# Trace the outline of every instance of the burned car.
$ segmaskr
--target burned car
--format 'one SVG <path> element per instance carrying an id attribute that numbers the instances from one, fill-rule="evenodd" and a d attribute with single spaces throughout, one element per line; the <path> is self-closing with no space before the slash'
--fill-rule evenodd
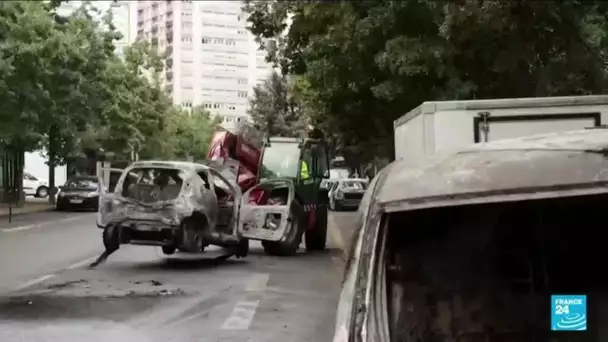
<path id="1" fill-rule="evenodd" d="M 534 136 L 491 142 L 434 158 L 417 165 L 408 165 L 406 161 L 397 161 L 383 169 L 370 184 L 359 208 L 357 230 L 348 261 L 337 317 L 334 342 L 360 341 L 369 342 L 447 342 L 608 341 L 608 299 L 607 282 L 600 276 L 605 242 L 601 237 L 608 200 L 608 129 L 593 129 Z M 587 300 L 588 307 L 552 309 L 560 301 L 553 296 L 566 294 L 579 298 L 578 305 Z"/>
<path id="2" fill-rule="evenodd" d="M 121 173 L 115 188 L 106 190 L 101 193 L 97 221 L 97 227 L 104 229 L 103 240 L 106 250 L 116 250 L 120 244 L 128 244 L 160 246 L 165 254 L 172 254 L 177 250 L 194 253 L 203 251 L 206 246 L 213 245 L 229 248 L 238 257 L 246 257 L 248 250 L 248 240 L 242 239 L 238 231 L 239 205 L 242 194 L 236 182 L 236 174 L 228 168 L 213 162 L 198 163 L 163 161 L 142 161 L 134 163 L 124 170 L 109 170 Z"/>

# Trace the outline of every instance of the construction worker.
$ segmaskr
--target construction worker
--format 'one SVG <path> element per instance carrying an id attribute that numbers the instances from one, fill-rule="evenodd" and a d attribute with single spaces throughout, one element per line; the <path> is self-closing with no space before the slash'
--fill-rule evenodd
<path id="1" fill-rule="evenodd" d="M 303 160 L 301 162 L 301 167 L 300 176 L 302 180 L 305 180 L 309 178 L 310 177 L 307 163 Z"/>

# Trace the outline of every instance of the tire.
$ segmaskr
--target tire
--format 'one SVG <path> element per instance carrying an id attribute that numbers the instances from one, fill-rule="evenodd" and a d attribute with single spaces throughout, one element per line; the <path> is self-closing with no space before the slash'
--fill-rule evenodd
<path id="1" fill-rule="evenodd" d="M 48 196 L 49 192 L 49 191 L 48 187 L 44 186 L 40 186 L 36 191 L 35 197 L 40 198 L 45 198 Z"/>
<path id="2" fill-rule="evenodd" d="M 176 247 L 174 246 L 162 246 L 161 248 L 163 253 L 166 255 L 171 255 L 175 253 L 176 251 Z"/>
<path id="3" fill-rule="evenodd" d="M 328 209 L 326 205 L 321 205 L 317 207 L 316 214 L 315 227 L 306 231 L 305 234 L 305 244 L 308 251 L 315 251 L 324 250 L 326 247 L 327 233 L 328 213 Z"/>
<path id="4" fill-rule="evenodd" d="M 66 211 L 68 210 L 68 206 L 61 201 L 57 201 L 56 208 L 57 211 Z"/>
<path id="5" fill-rule="evenodd" d="M 108 226 L 103 230 L 102 234 L 102 238 L 104 246 L 107 250 L 115 250 L 119 248 L 120 243 L 119 238 L 118 229 L 112 226 Z"/>
<path id="6" fill-rule="evenodd" d="M 185 219 L 182 224 L 182 228 L 183 240 L 182 238 L 183 247 L 178 249 L 183 252 L 198 253 L 204 251 L 201 230 L 197 228 L 193 221 L 190 219 Z"/>
<path id="7" fill-rule="evenodd" d="M 343 210 L 342 206 L 338 203 L 334 201 L 334 211 L 339 212 Z"/>
<path id="8" fill-rule="evenodd" d="M 262 242 L 262 245 L 266 254 L 274 256 L 292 256 L 296 254 L 299 248 L 302 238 L 302 225 L 303 221 L 300 217 L 296 217 L 292 211 L 290 214 L 291 223 L 292 225 L 290 235 L 287 240 L 283 242 L 265 241 Z"/>
<path id="9" fill-rule="evenodd" d="M 238 258 L 242 258 L 247 256 L 249 251 L 249 240 L 244 238 L 242 238 L 238 245 L 237 244 L 235 255 Z"/>

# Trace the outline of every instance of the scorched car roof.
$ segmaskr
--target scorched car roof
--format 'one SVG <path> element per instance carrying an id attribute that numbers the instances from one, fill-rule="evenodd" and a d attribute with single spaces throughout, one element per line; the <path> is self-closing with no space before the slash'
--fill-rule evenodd
<path id="1" fill-rule="evenodd" d="M 385 168 L 386 177 L 379 186 L 376 201 L 387 211 L 401 211 L 431 207 L 490 202 L 509 201 L 579 195 L 608 192 L 608 129 L 591 129 L 586 130 L 538 135 L 474 145 L 460 151 L 436 157 L 416 166 L 408 165 L 406 161 L 397 161 Z"/>
<path id="2" fill-rule="evenodd" d="M 232 170 L 226 166 L 210 160 L 207 160 L 199 162 L 168 161 L 158 161 L 152 160 L 150 161 L 139 161 L 135 162 L 129 166 L 129 169 L 141 167 L 145 168 L 154 167 L 169 168 L 173 168 L 185 170 L 198 170 L 207 169 L 211 168 L 215 170 L 230 181 L 236 181 L 236 176 Z"/>

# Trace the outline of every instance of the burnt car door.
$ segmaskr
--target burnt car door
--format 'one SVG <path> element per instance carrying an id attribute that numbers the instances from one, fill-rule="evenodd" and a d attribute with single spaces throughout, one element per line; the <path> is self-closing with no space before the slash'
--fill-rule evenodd
<path id="1" fill-rule="evenodd" d="M 115 168 L 101 168 L 99 174 L 99 203 L 96 223 L 99 228 L 105 228 L 109 221 L 109 215 L 112 210 L 114 191 L 124 171 L 123 169 Z"/>
<path id="2" fill-rule="evenodd" d="M 209 182 L 217 200 L 217 220 L 216 224 L 220 229 L 234 227 L 238 220 L 239 204 L 242 196 L 241 191 L 236 181 L 236 176 L 228 169 L 220 171 L 212 168 L 208 169 Z"/>

